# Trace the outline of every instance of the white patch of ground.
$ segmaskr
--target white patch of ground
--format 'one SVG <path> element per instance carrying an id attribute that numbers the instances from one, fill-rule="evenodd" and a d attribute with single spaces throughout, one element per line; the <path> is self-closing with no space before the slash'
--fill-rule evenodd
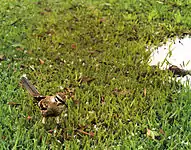
<path id="1" fill-rule="evenodd" d="M 176 38 L 175 40 L 170 40 L 165 44 L 154 51 L 153 52 L 151 56 L 151 60 L 150 64 L 152 65 L 156 65 L 159 63 L 160 68 L 163 69 L 168 68 L 170 64 L 176 65 L 177 66 L 181 68 L 183 68 L 187 70 L 191 70 L 191 38 L 188 37 L 188 36 L 183 39 Z"/>
<path id="2" fill-rule="evenodd" d="M 159 65 L 160 68 L 163 69 L 169 68 L 170 65 L 175 65 L 186 70 L 191 70 L 191 37 L 190 39 L 187 35 L 185 38 L 181 39 L 177 38 L 174 40 L 169 40 L 167 43 L 153 51 L 151 55 L 150 61 L 150 65 Z M 190 87 L 191 85 L 191 76 L 189 75 L 187 75 L 187 76 L 179 78 L 183 84 L 187 84 L 189 80 Z"/>

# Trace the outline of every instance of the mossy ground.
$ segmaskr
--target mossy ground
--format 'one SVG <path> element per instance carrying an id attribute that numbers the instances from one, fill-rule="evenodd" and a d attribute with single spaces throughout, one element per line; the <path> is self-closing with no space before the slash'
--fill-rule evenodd
<path id="1" fill-rule="evenodd" d="M 183 0 L 176 1 L 134 0 L 129 1 L 121 0 L 88 1 L 54 0 L 45 1 L 27 0 L 23 1 L 15 0 L 1 0 L 0 17 L 0 54 L 6 56 L 6 60 L 0 60 L 0 102 L 1 106 L 0 113 L 0 149 L 59 149 L 64 147 L 68 149 L 179 149 L 190 149 L 191 129 L 191 122 L 190 118 L 191 108 L 190 94 L 189 90 L 169 81 L 170 73 L 160 72 L 154 75 L 148 64 L 150 54 L 145 48 L 158 46 L 169 37 L 180 36 L 191 33 L 191 2 Z M 69 108 L 66 116 L 63 112 L 60 127 L 54 130 L 56 126 L 54 119 L 49 119 L 46 125 L 42 125 L 40 112 L 37 106 L 33 103 L 33 99 L 19 85 L 20 78 L 25 73 L 41 93 L 48 95 L 63 91 L 63 88 L 70 88 L 75 90 L 74 99 L 68 99 Z M 22 105 L 9 105 L 11 101 Z"/>

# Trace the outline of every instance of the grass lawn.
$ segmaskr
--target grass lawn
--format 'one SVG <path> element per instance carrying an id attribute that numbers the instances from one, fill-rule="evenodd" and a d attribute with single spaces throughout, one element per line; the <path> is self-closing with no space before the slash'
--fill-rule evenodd
<path id="1" fill-rule="evenodd" d="M 163 43 L 169 38 L 191 34 L 191 0 L 149 0 L 86 0 L 9 0 L 1 0 L 0 5 L 0 104 L 0 149 L 107 149 L 187 149 L 191 149 L 191 96 L 189 88 L 183 87 L 178 83 L 170 81 L 171 73 L 159 71 L 154 72 L 149 65 L 150 52 L 145 50 L 149 47 L 156 47 Z M 65 88 L 74 90 L 73 98 L 67 98 L 68 112 L 61 114 L 61 123 L 58 127 L 53 117 L 48 119 L 47 124 L 43 125 L 41 121 L 42 117 L 38 108 L 33 99 L 19 84 L 21 76 L 25 74 L 41 93 L 47 95 L 52 95 L 58 92 L 63 92 Z"/>

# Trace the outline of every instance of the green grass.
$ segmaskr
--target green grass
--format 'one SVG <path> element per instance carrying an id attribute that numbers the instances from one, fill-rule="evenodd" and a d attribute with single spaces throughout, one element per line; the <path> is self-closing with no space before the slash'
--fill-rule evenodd
<path id="1" fill-rule="evenodd" d="M 0 62 L 0 123 L 0 149 L 59 149 L 63 148 L 72 149 L 191 149 L 190 115 L 191 111 L 190 92 L 189 88 L 181 88 L 180 85 L 169 81 L 171 74 L 160 72 L 153 75 L 148 63 L 150 54 L 145 49 L 150 46 L 158 46 L 169 37 L 182 36 L 191 33 L 191 1 L 179 0 L 159 1 L 133 0 L 129 1 L 121 0 L 88 1 L 54 0 L 43 1 L 31 0 L 20 1 L 14 0 L 1 0 L 0 17 L 0 55 L 6 55 L 6 60 Z M 70 99 L 68 101 L 69 108 L 66 116 L 62 114 L 61 127 L 55 129 L 56 126 L 54 119 L 49 119 L 46 125 L 42 125 L 40 112 L 37 106 L 33 103 L 33 99 L 19 85 L 20 77 L 25 73 L 41 93 L 48 95 L 63 91 L 61 87 L 75 89 L 74 99 L 77 103 Z M 79 82 L 82 77 L 94 78 L 93 82 Z M 95 136 L 91 137 L 75 130 L 80 129 L 88 133 L 93 132 Z M 15 102 L 22 105 L 16 106 L 8 105 L 9 102 Z M 151 130 L 151 134 L 147 135 L 147 130 Z M 54 128 L 57 133 L 50 133 Z M 44 64 L 40 63 L 39 59 L 43 60 Z M 29 115 L 32 119 L 26 119 Z"/>

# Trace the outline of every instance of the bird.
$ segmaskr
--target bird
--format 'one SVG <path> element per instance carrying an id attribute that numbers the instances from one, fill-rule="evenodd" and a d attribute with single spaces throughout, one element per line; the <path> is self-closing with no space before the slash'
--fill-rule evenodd
<path id="1" fill-rule="evenodd" d="M 21 77 L 21 78 L 20 82 L 23 87 L 26 88 L 26 89 L 33 98 L 37 100 L 38 104 L 38 108 L 39 107 L 43 118 L 42 119 L 42 123 L 45 124 L 48 117 L 56 117 L 56 123 L 59 124 L 60 122 L 59 116 L 60 116 L 63 111 L 67 109 L 66 97 L 65 93 L 56 93 L 55 95 L 49 96 L 45 96 L 40 94 L 33 84 L 31 84 L 29 80 L 25 77 Z"/>
<path id="2" fill-rule="evenodd" d="M 182 77 L 186 76 L 187 75 L 191 75 L 191 71 L 189 70 L 182 69 L 175 65 L 172 65 L 167 69 L 173 73 L 173 76 Z"/>

